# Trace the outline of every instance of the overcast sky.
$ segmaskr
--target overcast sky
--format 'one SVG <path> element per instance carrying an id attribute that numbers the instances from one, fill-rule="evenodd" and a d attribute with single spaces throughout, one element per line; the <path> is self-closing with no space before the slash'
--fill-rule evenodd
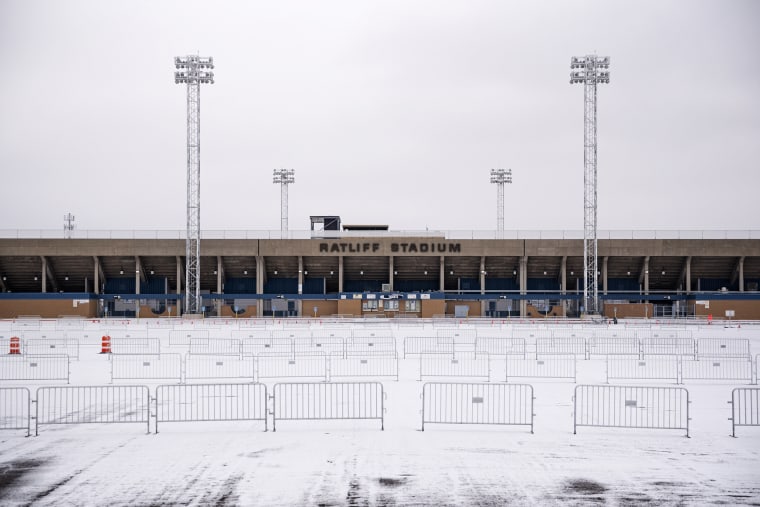
<path id="1" fill-rule="evenodd" d="M 257 2 L 0 0 L 0 172 L 0 229 L 62 229 L 64 213 L 74 213 L 78 229 L 184 229 L 186 198 L 186 89 L 173 83 L 173 56 L 198 53 L 214 57 L 216 82 L 201 89 L 201 229 L 279 229 L 280 189 L 271 182 L 273 168 L 294 168 L 296 183 L 289 188 L 290 229 L 308 230 L 310 215 L 340 215 L 344 223 L 382 223 L 395 230 L 448 229 L 496 229 L 496 186 L 489 183 L 490 168 L 512 168 L 514 183 L 505 188 L 506 229 L 583 229 L 583 87 L 569 84 L 569 57 L 593 53 L 611 57 L 611 84 L 598 87 L 598 212 L 600 229 L 760 228 L 760 1 L 598 1 L 265 1 Z"/>

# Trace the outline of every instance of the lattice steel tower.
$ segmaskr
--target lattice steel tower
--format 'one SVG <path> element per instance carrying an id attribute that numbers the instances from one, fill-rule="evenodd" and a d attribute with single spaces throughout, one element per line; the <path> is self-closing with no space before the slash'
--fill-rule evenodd
<path id="1" fill-rule="evenodd" d="M 490 176 L 490 182 L 497 185 L 497 239 L 503 239 L 504 227 L 504 183 L 512 183 L 512 174 L 511 169 L 491 169 Z"/>
<path id="2" fill-rule="evenodd" d="M 214 66 L 212 57 L 201 57 L 197 55 L 190 55 L 183 57 L 175 57 L 175 83 L 187 83 L 187 223 L 184 313 L 191 314 L 200 313 L 200 151 L 200 84 L 205 83 L 214 83 L 214 73 L 210 71 Z"/>
<path id="3" fill-rule="evenodd" d="M 587 55 L 580 57 L 571 57 L 571 64 L 570 83 L 584 83 L 584 89 L 584 249 L 584 298 L 585 312 L 589 314 L 599 314 L 598 285 L 597 228 L 597 84 L 609 83 L 610 74 L 608 70 L 611 58 L 592 55 Z"/>
<path id="4" fill-rule="evenodd" d="M 288 231 L 288 185 L 295 182 L 293 169 L 273 169 L 273 184 L 281 184 L 281 233 L 284 233 Z"/>

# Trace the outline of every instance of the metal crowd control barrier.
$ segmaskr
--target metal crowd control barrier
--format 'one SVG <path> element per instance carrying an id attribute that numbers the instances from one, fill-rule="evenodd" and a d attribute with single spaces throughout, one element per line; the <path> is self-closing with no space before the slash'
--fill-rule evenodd
<path id="1" fill-rule="evenodd" d="M 23 347 L 24 353 L 28 355 L 44 356 L 53 355 L 66 355 L 72 359 L 79 360 L 79 341 L 75 339 L 65 338 L 39 338 L 37 339 L 25 339 Z"/>
<path id="2" fill-rule="evenodd" d="M 526 357 L 526 344 L 524 338 L 508 338 L 486 337 L 477 337 L 475 344 L 475 354 L 506 355 L 512 355 Z"/>
<path id="3" fill-rule="evenodd" d="M 708 338 L 701 338 L 697 340 L 697 358 L 718 356 L 727 357 L 747 357 L 751 355 L 749 339 L 730 339 Z"/>
<path id="4" fill-rule="evenodd" d="M 236 339 L 216 338 L 190 338 L 189 354 L 212 355 L 239 355 L 241 352 L 241 345 L 240 340 Z"/>
<path id="5" fill-rule="evenodd" d="M 702 380 L 745 381 L 750 385 L 752 382 L 752 362 L 751 357 L 733 357 L 724 356 L 720 357 L 702 357 L 696 360 L 681 360 L 681 377 L 682 381 L 691 380 Z"/>
<path id="6" fill-rule="evenodd" d="M 445 337 L 417 336 L 415 337 L 406 337 L 404 340 L 404 352 L 403 356 L 405 359 L 408 355 L 431 354 L 445 354 L 454 355 L 454 339 L 450 337 Z"/>
<path id="7" fill-rule="evenodd" d="M 345 353 L 346 357 L 360 357 L 375 356 L 396 357 L 398 353 L 395 337 L 381 336 L 373 337 L 359 336 L 346 340 L 345 349 Z"/>
<path id="8" fill-rule="evenodd" d="M 536 340 L 536 357 L 544 355 L 572 355 L 578 357 L 587 358 L 587 344 L 585 338 L 550 338 L 538 337 Z"/>
<path id="9" fill-rule="evenodd" d="M 246 338 L 241 341 L 241 352 L 245 355 L 262 355 L 294 358 L 293 341 L 289 338 L 270 338 Z"/>
<path id="10" fill-rule="evenodd" d="M 419 380 L 432 377 L 456 377 L 483 378 L 490 382 L 490 356 L 486 355 L 481 355 L 477 357 L 471 358 L 444 356 L 437 354 L 420 354 L 419 375 Z"/>
<path id="11" fill-rule="evenodd" d="M 245 379 L 253 382 L 255 377 L 254 360 L 252 356 L 197 355 L 186 354 L 185 359 L 185 380 L 234 379 Z"/>
<path id="12" fill-rule="evenodd" d="M 680 383 L 680 379 L 679 356 L 673 355 L 668 355 L 656 356 L 650 355 L 642 359 L 614 357 L 607 357 L 606 362 L 606 381 L 615 380 L 659 380 L 672 381 L 675 383 Z"/>
<path id="13" fill-rule="evenodd" d="M 0 387 L 0 430 L 26 430 L 26 436 L 30 436 L 31 414 L 31 398 L 29 389 L 25 387 Z"/>
<path id="14" fill-rule="evenodd" d="M 242 341 L 249 340 L 253 340 L 270 339 L 272 334 L 267 331 L 262 329 L 233 329 L 230 333 L 231 338 L 238 339 Z"/>
<path id="15" fill-rule="evenodd" d="M 209 338 L 209 331 L 201 329 L 194 329 L 192 330 L 171 330 L 169 336 L 169 346 L 189 346 L 193 338 Z"/>
<path id="16" fill-rule="evenodd" d="M 505 381 L 508 383 L 510 378 L 535 378 L 558 379 L 566 379 L 576 382 L 577 369 L 576 367 L 577 361 L 575 356 L 571 355 L 561 355 L 556 357 L 544 356 L 536 359 L 532 359 L 511 357 L 506 357 L 506 376 Z"/>
<path id="17" fill-rule="evenodd" d="M 344 357 L 345 342 L 343 338 L 337 337 L 316 337 L 312 338 L 293 338 L 294 356 L 297 357 L 320 356 L 324 355 Z"/>
<path id="18" fill-rule="evenodd" d="M 203 384 L 181 385 L 159 385 L 156 390 L 156 421 L 155 432 L 158 433 L 158 422 L 173 422 L 243 421 L 263 421 L 265 432 L 267 428 L 267 388 L 264 384 L 250 383 L 246 384 Z"/>
<path id="19" fill-rule="evenodd" d="M 266 378 L 316 378 L 328 381 L 328 368 L 327 366 L 328 356 L 322 356 L 300 357 L 294 358 L 271 356 L 256 356 L 254 365 L 255 377 L 256 382 Z"/>
<path id="20" fill-rule="evenodd" d="M 580 426 L 599 427 L 660 429 L 683 429 L 689 438 L 689 394 L 686 389 L 678 387 L 611 386 L 607 385 L 577 385 L 573 399 L 574 409 L 574 435 Z"/>
<path id="21" fill-rule="evenodd" d="M 150 433 L 150 406 L 151 400 L 148 386 L 87 386 L 39 387 L 36 393 L 36 414 L 35 435 L 39 435 L 39 426 L 93 423 L 145 423 L 147 432 Z"/>
<path id="22" fill-rule="evenodd" d="M 68 383 L 70 380 L 70 361 L 68 357 L 63 355 L 54 356 L 11 355 L 13 356 L 0 356 L 0 380 L 63 380 Z"/>
<path id="23" fill-rule="evenodd" d="M 384 427 L 384 400 L 385 396 L 382 384 L 377 382 L 360 382 L 358 383 L 279 383 L 274 385 L 273 394 L 273 431 L 276 431 L 276 420 L 367 420 L 380 419 L 382 431 Z"/>
<path id="24" fill-rule="evenodd" d="M 655 356 L 670 355 L 688 357 L 694 358 L 696 353 L 696 344 L 694 340 L 690 338 L 641 338 L 641 347 L 642 357 Z"/>
<path id="25" fill-rule="evenodd" d="M 601 355 L 604 356 L 614 355 L 631 356 L 638 358 L 640 354 L 640 348 L 638 339 L 634 338 L 619 338 L 593 337 L 588 340 L 588 357 Z"/>
<path id="26" fill-rule="evenodd" d="M 110 341 L 111 351 L 112 354 L 131 354 L 142 355 L 153 354 L 157 355 L 160 354 L 160 340 L 156 338 L 130 337 L 116 338 L 112 337 Z"/>
<path id="27" fill-rule="evenodd" d="M 730 419 L 732 422 L 732 437 L 736 437 L 736 426 L 760 426 L 760 388 L 736 388 L 732 390 L 732 398 L 729 402 L 732 406 L 732 415 Z"/>
<path id="28" fill-rule="evenodd" d="M 389 356 L 379 356 L 336 358 L 329 358 L 328 367 L 328 375 L 329 379 L 338 378 L 364 377 L 391 377 L 395 380 L 398 380 L 398 358 Z"/>
<path id="29" fill-rule="evenodd" d="M 533 434 L 533 405 L 534 399 L 532 386 L 527 384 L 458 383 L 425 383 L 423 387 L 422 400 L 422 432 L 426 423 L 445 424 L 517 425 L 528 425 Z"/>
<path id="30" fill-rule="evenodd" d="M 114 355 L 111 359 L 110 363 L 111 367 L 111 383 L 115 380 L 175 380 L 178 382 L 182 382 L 182 358 L 180 354 L 172 353 L 173 354 L 147 355 L 143 356 L 135 355 Z"/>

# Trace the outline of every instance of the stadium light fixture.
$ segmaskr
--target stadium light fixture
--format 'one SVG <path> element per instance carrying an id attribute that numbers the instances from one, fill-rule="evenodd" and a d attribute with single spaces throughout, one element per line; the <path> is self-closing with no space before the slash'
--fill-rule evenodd
<path id="1" fill-rule="evenodd" d="M 508 183 L 512 184 L 512 173 L 511 169 L 505 169 L 491 169 L 490 174 L 490 182 L 497 185 L 497 239 L 503 239 L 504 227 L 504 185 Z"/>
<path id="2" fill-rule="evenodd" d="M 294 169 L 273 169 L 273 184 L 281 184 L 281 232 L 284 233 L 288 230 L 288 185 L 295 183 L 294 173 Z"/>

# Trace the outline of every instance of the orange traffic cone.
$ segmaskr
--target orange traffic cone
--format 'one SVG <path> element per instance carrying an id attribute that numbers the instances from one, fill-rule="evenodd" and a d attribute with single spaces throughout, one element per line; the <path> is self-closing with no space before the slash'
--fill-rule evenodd
<path id="1" fill-rule="evenodd" d="M 20 341 L 19 337 L 14 336 L 9 339 L 11 340 L 10 341 L 9 354 L 20 354 Z"/>
<path id="2" fill-rule="evenodd" d="M 102 337 L 102 341 L 101 354 L 104 354 L 111 353 L 111 337 L 108 335 L 103 335 Z"/>

